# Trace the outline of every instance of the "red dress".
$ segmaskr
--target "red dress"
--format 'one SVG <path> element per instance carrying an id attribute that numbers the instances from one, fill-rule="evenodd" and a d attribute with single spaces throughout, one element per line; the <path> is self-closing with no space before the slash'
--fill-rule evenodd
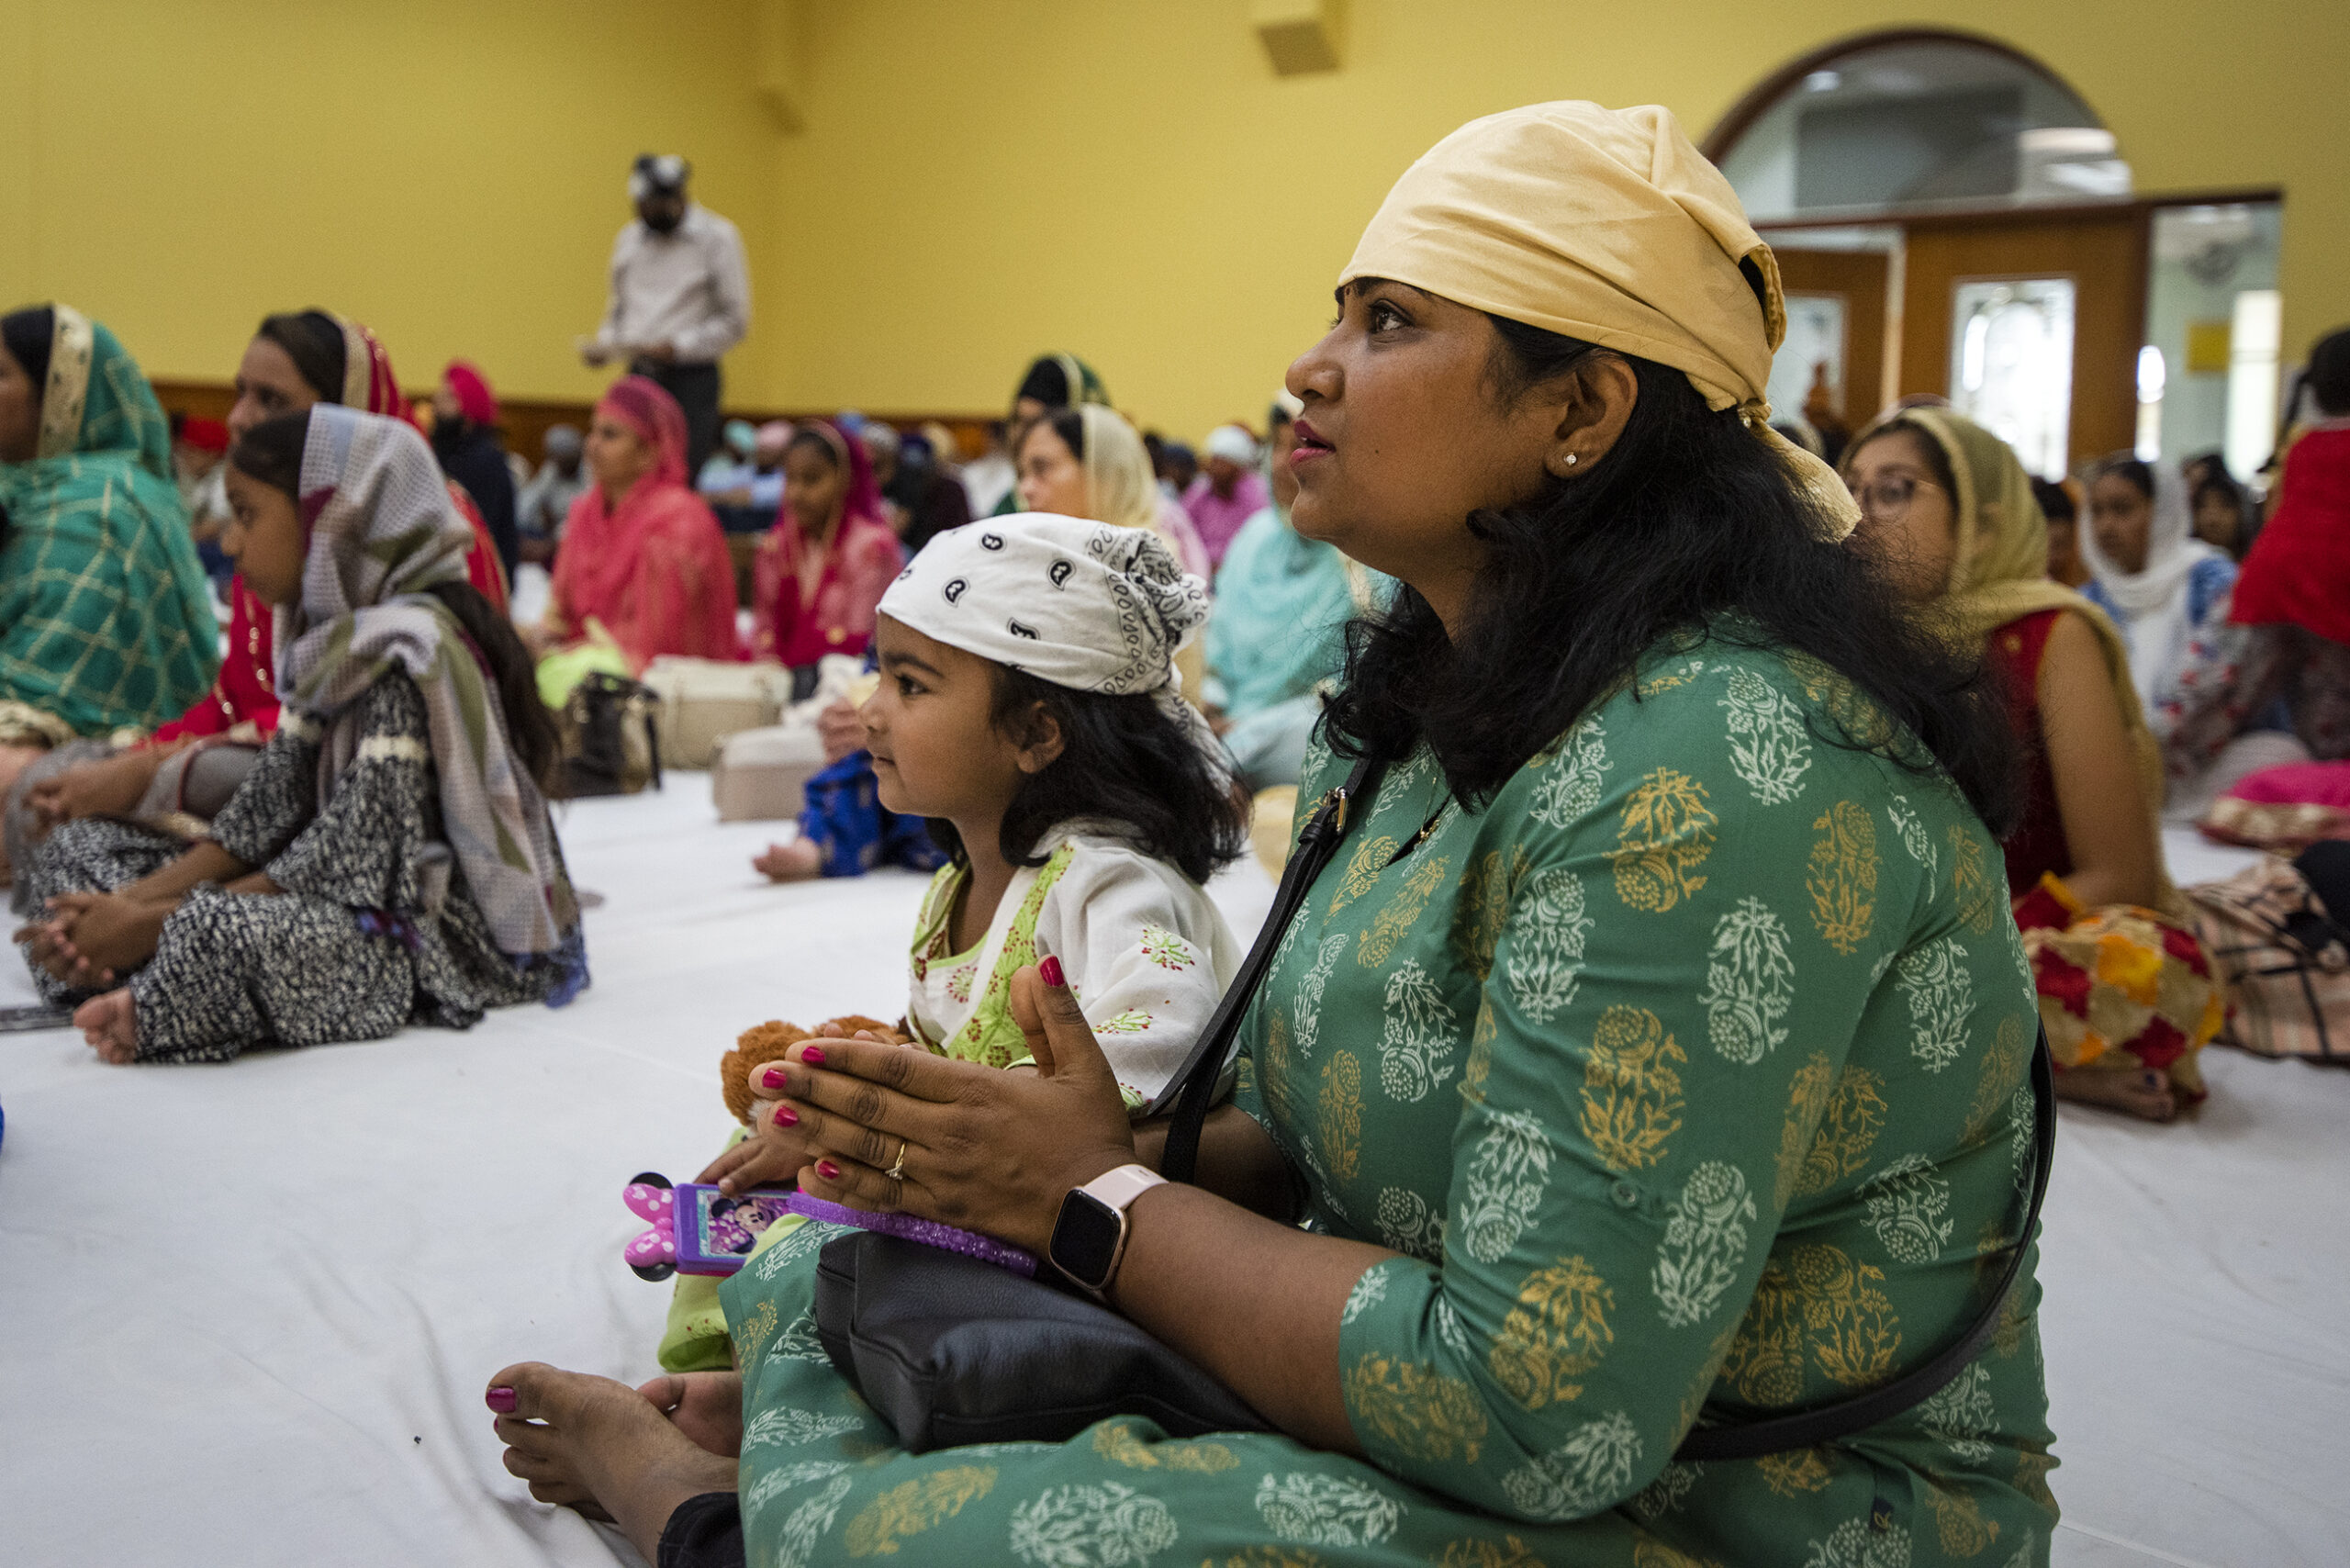
<path id="1" fill-rule="evenodd" d="M 804 589 L 796 567 L 800 538 L 797 522 L 788 512 L 761 541 L 755 562 L 755 626 L 752 657 L 775 660 L 793 669 L 814 664 L 827 653 L 861 656 L 871 643 L 879 599 L 905 566 L 902 547 L 886 521 L 849 512 L 823 556 L 816 583 Z"/>
<path id="2" fill-rule="evenodd" d="M 2037 684 L 2048 638 L 2063 609 L 2051 609 L 2028 614 L 1995 629 L 1986 643 L 1986 660 L 2001 678 L 2010 722 L 2027 757 L 2025 806 L 2016 826 L 2002 843 L 2011 897 L 2021 897 L 2036 889 L 2044 871 L 2066 878 L 2074 869 L 2044 741 Z"/>

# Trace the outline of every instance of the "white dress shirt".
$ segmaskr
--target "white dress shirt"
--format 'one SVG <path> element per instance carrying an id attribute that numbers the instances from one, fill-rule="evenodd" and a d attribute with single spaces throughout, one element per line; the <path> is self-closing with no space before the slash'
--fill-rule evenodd
<path id="1" fill-rule="evenodd" d="M 732 221 L 692 203 L 677 229 L 667 236 L 654 232 L 640 220 L 626 225 L 616 240 L 610 263 L 609 301 L 597 342 L 618 352 L 663 342 L 674 344 L 678 363 L 712 364 L 747 334 L 750 323 L 750 291 L 742 241 Z"/>

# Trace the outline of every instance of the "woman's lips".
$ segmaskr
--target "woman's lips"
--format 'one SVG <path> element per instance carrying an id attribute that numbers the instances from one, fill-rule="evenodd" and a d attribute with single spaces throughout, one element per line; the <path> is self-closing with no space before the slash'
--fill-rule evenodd
<path id="1" fill-rule="evenodd" d="M 1296 423 L 1297 444 L 1289 456 L 1293 467 L 1327 454 L 1334 449 L 1307 420 L 1301 419 Z"/>

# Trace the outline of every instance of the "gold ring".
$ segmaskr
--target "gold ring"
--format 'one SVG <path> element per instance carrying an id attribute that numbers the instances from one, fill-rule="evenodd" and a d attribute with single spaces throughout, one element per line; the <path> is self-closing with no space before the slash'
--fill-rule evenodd
<path id="1" fill-rule="evenodd" d="M 908 1145 L 907 1140 L 901 1139 L 901 1147 L 894 1163 L 885 1173 L 892 1181 L 902 1181 L 904 1172 L 904 1161 Z"/>

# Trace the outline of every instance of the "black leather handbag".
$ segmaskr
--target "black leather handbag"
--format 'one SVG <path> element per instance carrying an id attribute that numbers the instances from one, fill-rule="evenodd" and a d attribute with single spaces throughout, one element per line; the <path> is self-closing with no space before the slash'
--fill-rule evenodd
<path id="1" fill-rule="evenodd" d="M 1147 1417 L 1179 1439 L 1214 1431 L 1268 1431 L 1271 1425 L 1219 1381 L 1117 1313 L 1048 1282 L 1050 1262 L 1032 1280 L 971 1259 L 879 1233 L 861 1231 L 827 1243 L 820 1253 L 813 1301 L 818 1337 L 832 1362 L 912 1453 L 984 1441 L 1064 1441 L 1103 1419 L 1123 1415 Z M 2034 1053 L 2036 1161 L 2025 1226 L 1982 1316 L 1915 1371 L 1873 1391 L 1814 1409 L 1748 1423 L 1698 1427 L 1674 1455 L 1684 1461 L 1736 1459 L 1823 1443 L 1874 1425 L 1930 1395 L 1956 1376 L 1989 1339 L 2035 1235 L 2053 1144 L 2053 1081 L 2043 1031 Z M 1150 1111 L 1175 1107 L 1160 1172 L 1173 1182 L 1192 1178 L 1200 1135 L 1239 1026 L 1285 929 L 1347 831 L 1351 806 L 1373 790 L 1382 766 L 1366 759 L 1316 807 L 1284 872 L 1272 909 L 1237 979 L 1181 1070 Z"/>

